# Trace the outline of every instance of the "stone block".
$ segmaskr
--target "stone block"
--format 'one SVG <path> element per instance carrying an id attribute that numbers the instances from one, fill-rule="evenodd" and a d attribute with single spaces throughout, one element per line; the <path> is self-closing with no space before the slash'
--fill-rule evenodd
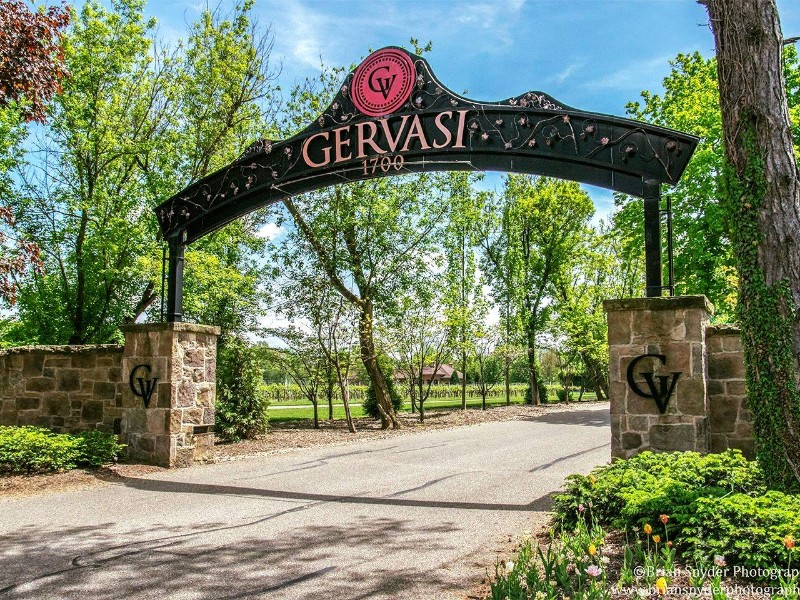
<path id="1" fill-rule="evenodd" d="M 192 441 L 194 446 L 193 459 L 196 462 L 214 462 L 214 433 L 205 433 L 203 434 L 195 434 Z"/>
<path id="2" fill-rule="evenodd" d="M 18 397 L 16 400 L 16 410 L 20 411 L 31 410 L 39 410 L 41 406 L 41 397 Z"/>
<path id="3" fill-rule="evenodd" d="M 102 400 L 114 400 L 116 393 L 116 385 L 117 384 L 103 381 L 94 381 L 93 386 L 92 393 L 95 399 Z"/>
<path id="4" fill-rule="evenodd" d="M 147 432 L 156 435 L 161 435 L 169 432 L 169 427 L 170 411 L 166 409 L 148 409 L 146 412 L 146 428 Z"/>
<path id="5" fill-rule="evenodd" d="M 649 430 L 651 419 L 652 418 L 647 416 L 633 415 L 628 415 L 627 420 L 629 430 L 634 431 L 641 433 L 647 433 Z"/>
<path id="6" fill-rule="evenodd" d="M 25 380 L 25 390 L 29 392 L 49 392 L 55 390 L 55 379 L 44 377 L 38 376 L 40 377 L 32 377 Z"/>
<path id="7" fill-rule="evenodd" d="M 71 364 L 71 359 L 67 357 L 61 356 L 45 356 L 43 366 L 53 368 L 59 369 L 70 368 Z"/>
<path id="8" fill-rule="evenodd" d="M 54 416 L 69 417 L 71 414 L 71 405 L 69 400 L 65 397 L 53 397 L 52 396 L 44 398 L 43 415 Z"/>
<path id="9" fill-rule="evenodd" d="M 711 433 L 709 437 L 709 451 L 712 453 L 719 453 L 723 452 L 728 449 L 728 436 L 724 434 L 718 433 Z"/>
<path id="10" fill-rule="evenodd" d="M 177 403 L 176 402 L 177 407 L 191 407 L 195 406 L 197 398 L 196 397 L 196 387 L 194 383 L 186 381 L 182 381 L 178 386 Z"/>
<path id="11" fill-rule="evenodd" d="M 608 342 L 610 346 L 615 345 L 628 345 L 631 341 L 631 328 L 632 314 L 628 311 L 615 311 L 607 313 L 608 331 Z"/>
<path id="12" fill-rule="evenodd" d="M 84 369 L 94 368 L 96 364 L 96 354 L 92 353 L 83 353 L 79 354 L 76 354 L 71 357 L 71 364 L 73 368 Z"/>
<path id="13" fill-rule="evenodd" d="M 213 407 L 203 409 L 203 413 L 202 424 L 205 425 L 214 425 L 215 421 L 215 408 Z"/>
<path id="14" fill-rule="evenodd" d="M 208 360 L 205 365 L 205 381 L 210 382 L 214 382 L 216 379 L 216 361 Z"/>
<path id="15" fill-rule="evenodd" d="M 635 449 L 639 448 L 642 444 L 642 436 L 638 433 L 631 432 L 627 432 L 622 434 L 622 445 L 624 449 L 628 450 Z"/>
<path id="16" fill-rule="evenodd" d="M 738 335 L 729 334 L 722 337 L 722 344 L 724 351 L 729 352 L 742 352 L 743 350 L 741 337 L 742 336 Z"/>
<path id="17" fill-rule="evenodd" d="M 22 368 L 22 374 L 24 378 L 40 377 L 43 373 L 45 354 L 41 353 L 32 353 L 25 355 Z"/>
<path id="18" fill-rule="evenodd" d="M 654 451 L 694 451 L 697 446 L 697 439 L 694 425 L 690 424 L 676 424 L 672 425 L 664 424 L 659 424 L 651 426 L 649 433 L 649 444 Z"/>
<path id="19" fill-rule="evenodd" d="M 203 408 L 191 408 L 182 410 L 182 424 L 194 424 L 199 425 L 203 424 Z"/>
<path id="20" fill-rule="evenodd" d="M 215 386 L 210 384 L 202 386 L 197 386 L 197 394 L 196 404 L 201 407 L 213 407 L 215 400 Z"/>
<path id="21" fill-rule="evenodd" d="M 676 390 L 671 401 L 676 403 L 677 411 L 685 415 L 704 416 L 707 414 L 706 396 L 706 391 L 703 379 L 686 379 L 680 378 L 676 385 Z"/>
<path id="22" fill-rule="evenodd" d="M 709 354 L 714 353 L 718 353 L 722 352 L 723 348 L 723 343 L 721 335 L 713 334 L 715 335 L 708 335 L 706 339 L 706 344 L 707 350 Z"/>
<path id="23" fill-rule="evenodd" d="M 714 401 L 709 403 L 710 431 L 713 433 L 729 433 L 735 430 L 741 402 L 739 399 L 723 398 L 715 398 Z"/>
<path id="24" fill-rule="evenodd" d="M 709 314 L 705 308 L 699 309 L 695 308 L 686 309 L 684 318 L 686 327 L 686 341 L 701 342 L 704 340 L 706 327 L 709 319 Z"/>
<path id="25" fill-rule="evenodd" d="M 40 412 L 37 410 L 27 410 L 18 412 L 17 417 L 17 424 L 20 426 L 37 425 L 37 422 L 40 416 Z"/>
<path id="26" fill-rule="evenodd" d="M 103 420 L 104 403 L 102 401 L 94 400 L 90 400 L 83 403 L 83 406 L 81 412 L 81 418 L 88 423 L 97 423 Z"/>
<path id="27" fill-rule="evenodd" d="M 755 458 L 755 443 L 753 437 L 748 437 L 744 438 L 728 438 L 728 447 L 741 450 L 745 457 L 751 460 Z"/>
<path id="28" fill-rule="evenodd" d="M 640 397 L 632 392 L 630 392 L 626 399 L 626 412 L 630 415 L 652 415 L 656 416 L 661 415 L 654 400 L 652 399 Z"/>
<path id="29" fill-rule="evenodd" d="M 707 392 L 710 397 L 722 395 L 726 395 L 726 385 L 722 382 L 717 380 L 709 379 L 707 382 Z"/>
<path id="30" fill-rule="evenodd" d="M 746 396 L 746 382 L 742 380 L 734 380 L 725 382 L 725 391 L 727 395 L 732 396 L 737 396 L 742 397 Z"/>
<path id="31" fill-rule="evenodd" d="M 60 391 L 74 391 L 80 389 L 81 384 L 80 371 L 73 369 L 64 369 L 57 372 L 56 377 L 56 389 Z"/>
<path id="32" fill-rule="evenodd" d="M 122 375 L 122 371 L 121 367 L 112 367 L 107 370 L 107 380 L 114 383 L 118 382 L 123 381 Z"/>
<path id="33" fill-rule="evenodd" d="M 713 379 L 724 380 L 736 379 L 743 380 L 745 377 L 745 369 L 742 355 L 738 353 L 724 353 L 720 354 L 710 354 L 708 358 L 708 376 Z"/>
<path id="34" fill-rule="evenodd" d="M 187 348 L 187 349 L 184 355 L 184 365 L 194 367 L 203 367 L 205 363 L 205 352 L 204 348 Z"/>

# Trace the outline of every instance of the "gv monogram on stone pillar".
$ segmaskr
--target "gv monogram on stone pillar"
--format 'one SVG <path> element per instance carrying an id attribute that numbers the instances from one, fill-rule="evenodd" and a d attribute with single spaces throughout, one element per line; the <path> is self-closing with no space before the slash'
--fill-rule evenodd
<path id="1" fill-rule="evenodd" d="M 706 362 L 705 331 L 714 308 L 704 296 L 661 297 L 605 301 L 604 306 L 608 319 L 608 335 L 610 362 L 610 402 L 613 457 L 627 458 L 645 450 L 662 451 L 692 450 L 702 452 L 708 452 L 708 403 L 706 385 Z"/>
<path id="2" fill-rule="evenodd" d="M 178 322 L 126 325 L 121 328 L 126 335 L 122 363 L 122 374 L 127 383 L 123 396 L 124 415 L 122 421 L 122 434 L 131 459 L 169 467 L 186 466 L 193 462 L 209 459 L 213 443 L 216 367 L 216 343 L 221 329 L 217 327 Z"/>

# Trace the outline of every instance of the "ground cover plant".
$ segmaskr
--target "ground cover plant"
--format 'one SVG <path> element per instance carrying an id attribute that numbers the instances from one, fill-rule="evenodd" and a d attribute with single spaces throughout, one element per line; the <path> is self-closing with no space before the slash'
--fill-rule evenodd
<path id="1" fill-rule="evenodd" d="M 678 585 L 687 593 L 679 597 L 700 596 L 702 589 L 716 599 L 727 598 L 726 585 L 733 581 L 760 586 L 768 597 L 800 598 L 795 540 L 800 538 L 800 495 L 767 489 L 758 464 L 743 457 L 739 451 L 731 450 L 724 453 L 703 455 L 692 452 L 654 454 L 649 452 L 594 469 L 589 475 L 572 475 L 567 479 L 565 492 L 555 497 L 553 512 L 553 531 L 545 549 L 532 540 L 524 540 L 515 561 L 498 564 L 491 588 L 491 598 L 608 598 L 618 594 L 664 595 Z M 605 546 L 616 544 L 617 561 L 609 565 Z"/>
<path id="2" fill-rule="evenodd" d="M 29 426 L 20 427 L 8 426 L 0 426 L 0 473 L 27 474 L 69 470 L 79 466 L 96 466 L 115 461 L 125 446 L 118 443 L 115 435 L 96 431 L 90 431 L 77 434 L 58 434 L 44 428 Z"/>

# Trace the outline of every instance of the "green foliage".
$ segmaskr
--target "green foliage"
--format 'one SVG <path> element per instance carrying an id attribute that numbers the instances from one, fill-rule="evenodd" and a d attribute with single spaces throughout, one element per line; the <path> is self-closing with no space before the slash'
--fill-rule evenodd
<path id="1" fill-rule="evenodd" d="M 606 564 L 603 558 L 603 545 L 606 533 L 595 523 L 588 524 L 581 518 L 573 530 L 552 534 L 546 549 L 529 538 L 523 541 L 514 561 L 501 561 L 496 564 L 494 577 L 490 585 L 490 599 L 495 600 L 527 600 L 532 599 L 579 598 L 586 600 L 607 600 L 611 597 L 607 582 Z"/>
<path id="2" fill-rule="evenodd" d="M 268 400 L 263 388 L 263 373 L 261 369 L 258 349 L 251 346 L 243 339 L 233 336 L 227 338 L 219 349 L 217 364 L 217 387 L 218 397 L 216 407 L 216 432 L 229 441 L 237 441 L 243 439 L 250 439 L 266 432 L 268 425 L 268 417 L 267 412 Z"/>
<path id="3" fill-rule="evenodd" d="M 96 466 L 115 461 L 125 447 L 125 445 L 118 443 L 116 435 L 110 434 L 95 430 L 78 433 L 77 436 L 81 442 L 79 452 L 78 463 Z"/>
<path id="4" fill-rule="evenodd" d="M 28 474 L 72 469 L 79 465 L 97 466 L 115 460 L 124 446 L 117 443 L 116 436 L 97 431 L 85 432 L 77 435 L 57 434 L 47 429 L 29 426 L 23 427 L 0 426 L 0 472 L 21 473 Z"/>
<path id="5" fill-rule="evenodd" d="M 726 556 L 735 564 L 751 567 L 767 566 L 789 558 L 782 542 L 787 535 L 797 537 L 800 532 L 800 497 L 773 491 L 767 492 L 762 473 L 756 462 L 748 461 L 738 451 L 730 450 L 724 453 L 703 455 L 691 452 L 655 454 L 648 452 L 595 469 L 590 475 L 572 475 L 567 479 L 566 492 L 556 497 L 554 507 L 556 518 L 564 529 L 574 527 L 587 513 L 598 522 L 638 535 L 644 525 L 658 523 L 660 515 L 669 515 L 668 537 L 685 558 L 701 562 L 716 554 Z"/>
<path id="6" fill-rule="evenodd" d="M 382 354 L 378 356 L 378 366 L 385 377 L 387 386 L 389 390 L 392 405 L 397 412 L 402 408 L 403 400 L 401 395 L 396 386 L 394 379 L 394 368 L 392 363 L 388 356 Z M 380 418 L 377 404 L 377 400 L 372 383 L 370 381 L 362 406 L 364 413 L 375 419 Z"/>

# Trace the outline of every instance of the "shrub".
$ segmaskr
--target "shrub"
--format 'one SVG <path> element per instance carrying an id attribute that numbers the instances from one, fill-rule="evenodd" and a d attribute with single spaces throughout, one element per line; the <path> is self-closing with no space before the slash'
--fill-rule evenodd
<path id="1" fill-rule="evenodd" d="M 0 471 L 4 472 L 28 474 L 72 469 L 79 465 L 90 465 L 97 466 L 115 459 L 124 446 L 118 444 L 114 435 L 97 431 L 85 432 L 77 435 L 57 434 L 45 428 L 27 426 L 23 427 L 0 427 Z"/>
<path id="2" fill-rule="evenodd" d="M 391 361 L 386 355 L 379 355 L 377 360 L 379 368 L 384 376 L 389 392 L 392 405 L 396 411 L 401 410 L 403 402 L 400 394 L 396 388 L 393 375 L 394 371 Z M 370 416 L 374 419 L 380 419 L 380 414 L 378 409 L 376 396 L 371 380 L 370 382 L 362 406 L 364 413 Z"/>
<path id="3" fill-rule="evenodd" d="M 750 567 L 763 567 L 785 561 L 789 557 L 782 541 L 788 535 L 800 538 L 800 496 L 767 490 L 757 463 L 746 460 L 739 451 L 729 449 L 726 453 L 701 455 L 693 452 L 655 454 L 648 452 L 595 469 L 589 476 L 572 475 L 567 478 L 566 492 L 555 497 L 554 512 L 561 528 L 570 529 L 580 520 L 581 508 L 600 523 L 638 534 L 645 523 L 656 524 L 662 514 L 668 515 L 670 537 L 685 558 L 699 562 L 707 561 L 716 554 L 725 555 L 730 563 Z"/>
<path id="4" fill-rule="evenodd" d="M 556 393 L 557 398 L 559 402 L 568 402 L 569 400 L 569 390 L 568 390 L 564 388 L 559 388 Z"/>
<path id="5" fill-rule="evenodd" d="M 218 400 L 216 406 L 216 430 L 225 440 L 234 441 L 252 438 L 267 431 L 268 425 L 267 407 L 269 403 L 263 387 L 263 373 L 257 351 L 243 339 L 231 337 L 221 346 L 218 356 L 217 379 Z"/>
<path id="6" fill-rule="evenodd" d="M 119 444 L 115 435 L 95 430 L 78 433 L 78 438 L 81 442 L 78 460 L 79 464 L 86 464 L 94 466 L 99 466 L 106 463 L 115 462 L 126 445 Z"/>
<path id="7" fill-rule="evenodd" d="M 77 438 L 64 434 L 56 434 L 47 429 L 28 426 L 24 427 L 0 427 L 0 467 L 4 471 L 14 473 L 34 473 L 72 469 L 77 465 L 81 452 L 81 441 Z"/>

